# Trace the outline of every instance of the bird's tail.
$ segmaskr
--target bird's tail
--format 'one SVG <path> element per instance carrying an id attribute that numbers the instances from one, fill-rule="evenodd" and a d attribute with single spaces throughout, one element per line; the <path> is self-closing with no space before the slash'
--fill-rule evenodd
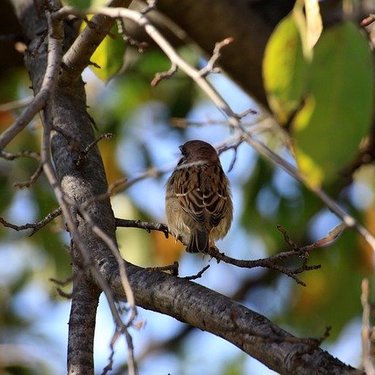
<path id="1" fill-rule="evenodd" d="M 200 252 L 203 253 L 208 253 L 209 249 L 209 233 L 206 231 L 194 230 L 191 235 L 190 242 L 187 247 L 186 250 L 187 252 L 194 253 Z"/>

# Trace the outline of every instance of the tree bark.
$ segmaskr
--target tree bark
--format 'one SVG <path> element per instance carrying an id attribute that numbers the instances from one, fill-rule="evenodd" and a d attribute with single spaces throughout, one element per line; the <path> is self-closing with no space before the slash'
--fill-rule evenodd
<path id="1" fill-rule="evenodd" d="M 313 341 L 299 339 L 274 324 L 265 317 L 218 293 L 196 283 L 157 271 L 149 271 L 131 264 L 127 263 L 130 281 L 136 300 L 137 305 L 150 310 L 159 312 L 173 317 L 178 320 L 214 334 L 232 343 L 246 353 L 257 359 L 268 367 L 281 374 L 309 375 L 324 374 L 330 375 L 357 374 L 363 374 L 363 372 L 343 363 L 318 347 Z M 113 269 L 114 277 L 111 282 L 111 289 L 115 291 L 117 298 L 124 300 L 125 296 L 122 290 L 120 279 L 117 271 Z"/>
<path id="2" fill-rule="evenodd" d="M 147 309 L 163 313 L 225 339 L 274 370 L 286 374 L 355 374 L 363 373 L 344 364 L 319 348 L 306 341 L 297 339 L 271 322 L 266 318 L 215 292 L 192 282 L 157 271 L 146 270 L 126 262 L 126 267 L 137 305 Z M 92 222 L 101 228 L 112 240 L 116 241 L 114 216 L 108 199 L 94 200 L 93 198 L 107 191 L 107 184 L 103 164 L 97 147 L 92 148 L 79 167 L 76 162 L 82 150 L 95 140 L 91 122 L 86 110 L 86 99 L 82 79 L 73 79 L 62 71 L 57 86 L 50 99 L 55 130 L 51 142 L 51 149 L 57 175 L 64 194 L 71 201 L 81 204 L 91 199 L 92 202 L 88 209 Z M 99 286 L 76 244 L 72 248 L 73 272 L 73 299 L 69 327 L 68 373 L 73 374 L 93 374 L 93 360 L 92 355 L 96 308 L 99 294 Z M 35 93 L 39 89 L 46 66 L 46 40 L 39 31 L 45 31 L 46 25 L 43 13 L 36 12 L 33 0 L 13 0 L 17 15 L 26 36 L 30 41 L 25 63 L 30 75 Z M 90 251 L 91 262 L 108 283 L 116 297 L 124 300 L 125 296 L 120 278 L 118 263 L 109 248 L 92 230 L 92 224 L 85 221 L 81 215 L 76 215 L 78 232 Z M 65 41 L 72 40 L 72 37 L 65 37 Z"/>

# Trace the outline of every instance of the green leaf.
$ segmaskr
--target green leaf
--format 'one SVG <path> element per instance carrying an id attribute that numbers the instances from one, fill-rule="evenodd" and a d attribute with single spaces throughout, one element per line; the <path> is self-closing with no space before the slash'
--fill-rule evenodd
<path id="1" fill-rule="evenodd" d="M 97 77 L 105 81 L 106 81 L 113 77 L 121 68 L 123 64 L 123 60 L 125 48 L 124 42 L 120 36 L 114 32 L 114 28 L 111 32 L 111 36 L 107 35 L 102 42 L 95 51 L 91 58 L 92 62 L 98 66 L 91 65 L 90 67 Z M 112 36 L 116 34 L 116 37 Z"/>
<path id="2" fill-rule="evenodd" d="M 91 6 L 94 1 L 95 0 L 64 0 L 63 3 L 65 5 L 69 5 L 74 7 L 77 9 L 82 10 L 87 9 Z"/>
<path id="3" fill-rule="evenodd" d="M 305 87 L 308 63 L 304 59 L 301 38 L 297 25 L 293 16 L 289 15 L 282 20 L 276 28 L 271 37 L 267 45 L 263 62 L 263 69 L 264 83 L 269 104 L 274 113 L 281 124 L 285 124 L 288 120 L 291 114 L 297 109 L 301 102 L 301 99 L 305 91 Z"/>
<path id="4" fill-rule="evenodd" d="M 374 82 L 372 58 L 367 39 L 351 22 L 346 22 L 338 26 L 332 27 L 323 33 L 315 48 L 310 77 L 310 91 L 305 101 L 305 105 L 295 118 L 293 124 L 293 133 L 297 163 L 312 185 L 319 185 L 324 181 L 328 184 L 338 177 L 340 171 L 354 158 L 361 140 L 366 134 L 372 119 L 374 95 Z"/>

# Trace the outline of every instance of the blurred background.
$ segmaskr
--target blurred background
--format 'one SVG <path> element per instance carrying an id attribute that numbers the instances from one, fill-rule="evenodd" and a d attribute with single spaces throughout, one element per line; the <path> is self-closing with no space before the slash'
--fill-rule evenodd
<path id="1" fill-rule="evenodd" d="M 268 269 L 241 269 L 211 260 L 206 256 L 185 253 L 182 245 L 160 233 L 130 228 L 118 228 L 117 235 L 122 257 L 140 266 L 160 266 L 179 261 L 181 276 L 194 275 L 209 263 L 210 267 L 196 282 L 228 296 L 263 315 L 297 336 L 319 338 L 331 326 L 330 335 L 321 346 L 345 363 L 358 366 L 361 360 L 361 280 L 372 273 L 371 251 L 354 231 L 347 231 L 330 247 L 313 251 L 309 263 L 322 265 L 321 269 L 303 273 L 300 278 L 308 285 L 304 287 L 284 275 Z M 156 73 L 170 69 L 169 62 L 159 51 L 151 50 L 139 55 L 130 54 L 122 74 L 110 79 L 111 71 L 104 78 L 88 68 L 84 73 L 90 114 L 95 121 L 97 135 L 110 132 L 114 136 L 99 143 L 110 184 L 124 177 L 132 180 L 151 168 L 172 171 L 179 158 L 178 146 L 191 139 L 202 139 L 218 147 L 231 144 L 232 136 L 223 116 L 187 76 L 179 73 L 151 88 L 150 83 Z M 67 337 L 70 301 L 57 292 L 57 286 L 69 294 L 71 285 L 59 286 L 51 278 L 61 281 L 68 280 L 70 275 L 69 239 L 61 219 L 57 219 L 30 237 L 30 231 L 16 231 L 0 226 L 0 374 L 63 374 L 66 370 Z M 234 205 L 234 221 L 228 236 L 217 246 L 227 254 L 238 259 L 254 259 L 266 257 L 289 248 L 276 226 L 281 225 L 297 245 L 305 245 L 325 236 L 339 223 L 338 219 L 310 192 L 279 168 L 275 168 L 246 144 L 241 144 L 236 152 L 229 150 L 221 153 L 221 161 L 231 183 Z M 166 316 L 138 308 L 140 329 L 131 331 L 140 373 L 147 375 L 185 374 L 230 375 L 275 373 L 218 337 L 187 326 Z M 53 193 L 42 174 L 29 189 L 14 186 L 28 180 L 38 167 L 38 161 L 31 157 L 20 157 L 13 161 L 0 159 L 0 216 L 16 225 L 39 221 L 58 206 Z M 111 199 L 116 217 L 165 223 L 164 192 L 169 171 L 157 178 L 145 178 Z M 259 112 L 247 116 L 242 120 L 248 129 L 256 129 L 260 139 L 293 163 L 293 160 L 280 140 L 275 125 L 239 87 L 223 74 L 212 74 L 208 79 L 238 114 L 251 108 Z M 373 165 L 362 168 L 337 196 L 339 202 L 370 229 L 375 226 Z M 15 67 L 0 76 L 0 132 L 13 123 L 31 94 L 29 80 L 24 70 Z M 100 374 L 108 361 L 114 324 L 105 299 L 101 298 L 97 319 L 95 350 L 96 373 Z M 7 152 L 39 151 L 42 127 L 37 117 L 7 148 Z M 115 347 L 114 374 L 125 372 L 126 342 L 120 340 Z M 206 62 L 193 47 L 179 49 L 182 56 L 196 67 L 203 67 Z"/>

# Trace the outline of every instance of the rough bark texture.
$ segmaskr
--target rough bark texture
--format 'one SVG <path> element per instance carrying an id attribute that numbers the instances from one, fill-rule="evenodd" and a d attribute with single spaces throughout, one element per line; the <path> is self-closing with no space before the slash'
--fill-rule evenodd
<path id="1" fill-rule="evenodd" d="M 72 375 L 89 374 L 93 372 L 94 365 L 93 356 L 93 351 L 96 315 L 100 291 L 90 278 L 86 278 L 82 271 L 81 273 L 74 271 L 74 279 L 71 309 L 69 321 L 69 332 L 67 360 L 68 373 Z"/>
<path id="2" fill-rule="evenodd" d="M 130 276 L 130 280 L 137 303 L 141 307 L 166 314 L 191 325 L 219 336 L 232 343 L 270 368 L 282 374 L 308 375 L 323 374 L 336 375 L 347 374 L 362 374 L 364 373 L 344 364 L 320 348 L 299 340 L 273 323 L 265 317 L 204 286 L 157 271 L 148 271 L 128 263 L 127 268 Z M 119 299 L 125 299 L 118 274 L 113 270 L 114 277 L 111 282 L 111 286 Z"/>
<path id="3" fill-rule="evenodd" d="M 86 99 L 83 81 L 79 78 L 66 80 L 63 71 L 56 89 L 50 100 L 52 107 L 53 126 L 59 130 L 54 132 L 51 141 L 52 156 L 55 164 L 57 175 L 64 193 L 68 199 L 79 204 L 107 191 L 107 185 L 103 163 L 98 151 L 97 147 L 92 148 L 87 158 L 77 167 L 76 162 L 82 150 L 95 140 L 91 121 L 86 110 Z M 69 338 L 68 373 L 73 374 L 89 374 L 93 372 L 93 359 L 92 354 L 96 311 L 99 295 L 99 291 L 96 283 L 76 246 L 72 246 L 73 272 L 73 298 L 69 324 Z M 47 28 L 44 12 L 37 12 L 32 1 L 15 0 L 13 4 L 26 37 L 30 41 L 25 58 L 25 63 L 31 77 L 34 93 L 38 92 L 44 75 L 48 45 L 46 35 Z M 116 263 L 114 257 L 103 242 L 91 231 L 91 225 L 83 220 L 81 216 L 77 215 L 78 231 L 90 252 L 94 263 L 104 277 L 108 277 L 110 263 Z M 115 224 L 114 217 L 110 203 L 108 199 L 93 202 L 87 209 L 93 221 L 107 234 L 115 240 Z M 66 28 L 65 41 L 72 40 L 72 29 Z"/>
<path id="4" fill-rule="evenodd" d="M 300 342 L 264 317 L 211 290 L 188 281 L 156 271 L 149 271 L 127 263 L 127 268 L 137 305 L 151 310 L 160 312 L 224 338 L 276 371 L 286 374 L 333 374 L 360 373 L 356 370 L 345 365 L 322 350 Z M 82 79 L 71 79 L 62 72 L 56 89 L 51 99 L 54 125 L 58 130 L 54 132 L 52 140 L 52 154 L 57 174 L 63 190 L 67 197 L 74 202 L 81 203 L 106 191 L 107 185 L 102 161 L 96 147 L 92 148 L 78 168 L 76 162 L 80 152 L 95 139 L 90 119 L 86 111 L 86 100 Z M 89 374 L 93 372 L 92 346 L 93 342 L 96 309 L 99 293 L 97 285 L 77 248 L 73 245 L 72 250 L 74 284 L 73 289 L 74 294 L 70 319 L 70 328 L 68 370 L 70 374 Z M 30 73 L 34 89 L 38 90 L 44 72 L 47 48 L 45 39 L 38 32 L 46 28 L 43 14 L 36 14 L 33 0 L 12 0 L 26 36 L 31 41 L 29 45 L 30 51 L 26 59 L 26 66 Z M 103 242 L 92 232 L 90 224 L 77 215 L 78 231 L 90 252 L 93 263 L 118 297 L 124 299 L 117 263 L 112 253 Z M 94 200 L 88 209 L 92 219 L 105 233 L 115 241 L 115 222 L 109 200 Z"/>

